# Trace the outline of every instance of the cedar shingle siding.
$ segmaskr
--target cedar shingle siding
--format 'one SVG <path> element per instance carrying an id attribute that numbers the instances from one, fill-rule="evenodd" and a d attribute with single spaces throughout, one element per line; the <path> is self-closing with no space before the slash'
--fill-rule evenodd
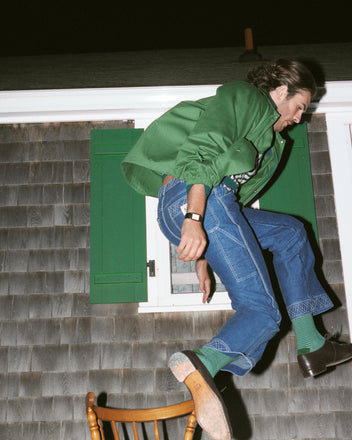
<path id="1" fill-rule="evenodd" d="M 130 407 L 163 405 L 180 401 L 188 397 L 183 387 L 174 380 L 167 367 L 168 356 L 176 350 L 197 347 L 213 336 L 232 312 L 213 312 L 137 314 L 137 304 L 91 305 L 89 301 L 89 211 L 90 189 L 89 132 L 91 128 L 110 128 L 127 127 L 123 122 L 105 123 L 67 123 L 6 125 L 0 127 L 0 364 L 0 438 L 5 440 L 31 438 L 39 440 L 90 439 L 83 399 L 87 391 L 92 391 L 110 406 Z M 285 332 L 272 342 L 264 359 L 254 372 L 241 379 L 220 373 L 217 378 L 230 409 L 235 426 L 235 439 L 351 439 L 351 403 L 352 399 L 351 364 L 340 366 L 337 373 L 328 374 L 312 380 L 303 380 L 295 361 L 295 340 L 291 330 L 287 327 Z M 346 336 L 348 332 L 344 290 L 334 205 L 334 198 L 324 115 L 313 115 L 308 125 L 316 206 L 321 250 L 325 257 L 324 269 L 328 282 L 343 306 L 325 315 L 324 322 L 328 330 L 332 327 Z M 169 440 L 180 438 L 179 424 L 174 423 L 169 431 Z"/>

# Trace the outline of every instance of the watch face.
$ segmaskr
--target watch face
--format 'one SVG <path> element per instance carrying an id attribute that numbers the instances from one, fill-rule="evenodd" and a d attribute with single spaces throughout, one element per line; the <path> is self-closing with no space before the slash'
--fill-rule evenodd
<path id="1" fill-rule="evenodd" d="M 200 214 L 194 213 L 187 213 L 185 216 L 185 218 L 189 218 L 195 221 L 200 221 L 198 222 L 202 221 L 202 218 Z"/>

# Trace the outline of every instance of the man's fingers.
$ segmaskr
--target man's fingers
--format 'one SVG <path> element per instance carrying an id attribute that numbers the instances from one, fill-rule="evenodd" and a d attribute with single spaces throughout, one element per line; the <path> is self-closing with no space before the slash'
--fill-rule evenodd
<path id="1" fill-rule="evenodd" d="M 185 261 L 193 261 L 199 259 L 202 255 L 206 245 L 206 240 L 196 240 L 192 239 L 182 238 L 176 250 L 176 253 L 179 254 L 178 259 Z"/>
<path id="2" fill-rule="evenodd" d="M 186 262 L 191 261 L 193 261 L 199 259 L 202 255 L 205 248 L 206 243 L 201 243 L 200 245 L 196 243 L 191 243 L 193 244 L 188 244 L 184 246 L 185 247 L 179 246 L 176 250 L 176 252 L 179 253 L 178 259 L 179 259 Z"/>
<path id="3" fill-rule="evenodd" d="M 202 302 L 205 304 L 207 301 L 211 291 L 211 282 L 210 278 L 209 278 L 204 281 L 204 292 L 202 289 L 203 295 Z"/>

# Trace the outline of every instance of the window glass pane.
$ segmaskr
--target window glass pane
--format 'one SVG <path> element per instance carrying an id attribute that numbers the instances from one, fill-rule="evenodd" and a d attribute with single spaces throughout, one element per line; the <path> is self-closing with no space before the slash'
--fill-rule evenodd
<path id="1" fill-rule="evenodd" d="M 199 285 L 197 277 L 195 271 L 195 262 L 184 262 L 178 259 L 175 251 L 177 246 L 170 244 L 171 277 L 171 281 L 172 293 L 192 293 L 199 292 Z M 222 292 L 226 291 L 224 286 L 220 281 L 217 276 L 214 276 L 214 282 L 216 286 L 215 291 Z"/>

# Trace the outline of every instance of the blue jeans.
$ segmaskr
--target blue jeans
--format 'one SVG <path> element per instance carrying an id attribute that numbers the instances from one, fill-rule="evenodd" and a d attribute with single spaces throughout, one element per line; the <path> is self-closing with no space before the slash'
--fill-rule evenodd
<path id="1" fill-rule="evenodd" d="M 241 207 L 233 191 L 221 184 L 213 188 L 208 198 L 203 224 L 208 240 L 205 257 L 213 270 L 227 289 L 235 313 L 224 325 L 216 336 L 209 341 L 206 345 L 235 359 L 223 369 L 240 376 L 247 374 L 260 359 L 269 340 L 278 332 L 281 318 L 262 251 L 267 248 L 272 254 L 274 267 L 286 307 L 291 320 L 309 313 L 315 315 L 330 309 L 333 304 L 317 279 L 314 269 L 315 260 L 303 224 L 292 216 Z M 181 235 L 181 228 L 184 218 L 180 207 L 187 203 L 186 185 L 184 181 L 173 179 L 159 190 L 158 220 L 161 230 L 171 243 L 178 245 Z"/>

